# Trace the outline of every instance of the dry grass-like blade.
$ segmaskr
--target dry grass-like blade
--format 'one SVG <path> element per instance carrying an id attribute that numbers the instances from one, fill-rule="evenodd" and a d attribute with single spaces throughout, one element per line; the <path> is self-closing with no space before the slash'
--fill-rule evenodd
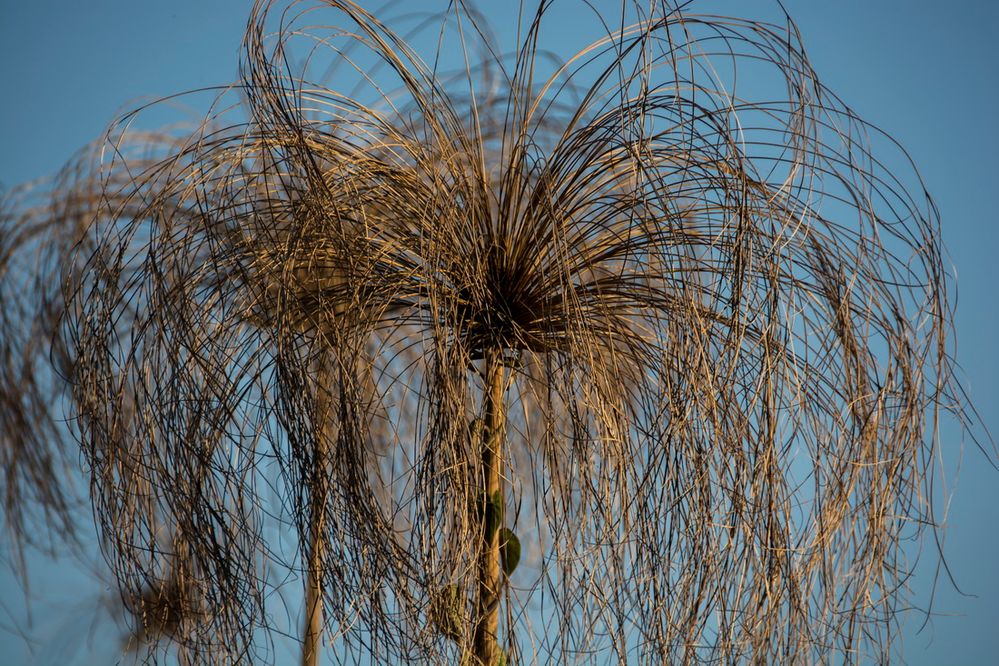
<path id="1" fill-rule="evenodd" d="M 518 50 L 503 56 L 480 15 L 458 2 L 440 17 L 395 29 L 348 0 L 255 4 L 246 35 L 240 85 L 221 93 L 203 127 L 188 135 L 132 133 L 127 119 L 110 133 L 99 171 L 80 170 L 63 201 L 83 200 L 85 214 L 44 206 L 3 220 L 1 289 L 62 269 L 62 290 L 41 279 L 42 309 L 19 302 L 4 313 L 2 410 L 8 517 L 33 502 L 59 516 L 64 502 L 48 459 L 46 398 L 56 381 L 33 382 L 31 369 L 49 352 L 36 332 L 54 336 L 86 462 L 102 541 L 122 587 L 141 595 L 165 575 L 163 534 L 182 545 L 183 593 L 212 613 L 167 613 L 165 634 L 194 662 L 237 662 L 265 652 L 278 627 L 270 606 L 295 574 L 304 582 L 307 656 L 322 636 L 339 660 L 458 662 L 472 657 L 538 664 L 592 658 L 642 663 L 884 659 L 890 652 L 911 567 L 900 545 L 932 528 L 937 423 L 943 414 L 970 415 L 947 352 L 952 320 L 936 210 L 900 147 L 858 118 L 818 81 L 792 28 L 629 3 L 603 26 L 607 35 L 561 63 L 547 59 L 540 35 L 549 6 L 526 14 Z M 499 527 L 525 545 L 520 567 L 501 572 Z M 465 66 L 450 74 L 436 64 L 457 42 Z M 21 255 L 33 242 L 45 247 L 40 272 Z M 760 82 L 760 96 L 735 83 L 744 71 Z M 428 31 L 437 46 L 418 49 Z"/>

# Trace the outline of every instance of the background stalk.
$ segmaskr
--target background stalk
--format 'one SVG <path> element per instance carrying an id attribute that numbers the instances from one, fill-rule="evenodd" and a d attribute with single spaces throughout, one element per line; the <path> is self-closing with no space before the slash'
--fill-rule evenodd
<path id="1" fill-rule="evenodd" d="M 322 534 L 325 515 L 325 492 L 322 498 L 314 499 L 310 518 L 311 528 L 309 550 L 309 565 L 307 573 L 306 594 L 306 615 L 303 633 L 303 643 L 302 662 L 303 666 L 317 666 L 321 644 L 322 626 L 322 570 L 323 548 Z"/>
<path id="2" fill-rule="evenodd" d="M 325 528 L 327 497 L 327 483 L 328 439 L 331 435 L 330 402 L 327 389 L 332 374 L 325 365 L 318 372 L 319 380 L 316 397 L 317 427 L 316 438 L 316 460 L 312 470 L 312 496 L 310 509 L 309 558 L 307 569 L 305 619 L 302 638 L 302 666 L 317 666 L 321 647 L 323 616 L 322 589 L 324 546 L 323 532 Z"/>

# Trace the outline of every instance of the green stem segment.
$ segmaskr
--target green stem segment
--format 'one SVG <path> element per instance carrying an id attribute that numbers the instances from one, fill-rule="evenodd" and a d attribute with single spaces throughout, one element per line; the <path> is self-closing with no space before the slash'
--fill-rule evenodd
<path id="1" fill-rule="evenodd" d="M 485 428 L 480 444 L 481 469 L 479 478 L 485 500 L 482 513 L 483 519 L 483 538 L 485 542 L 479 556 L 478 569 L 478 596 L 473 648 L 476 661 L 483 666 L 494 666 L 500 662 L 501 652 L 497 639 L 502 582 L 501 575 L 499 530 L 485 530 L 486 510 L 494 496 L 502 497 L 501 478 L 506 411 L 504 396 L 505 390 L 505 370 L 500 352 L 493 351 L 486 354 L 484 409 Z"/>

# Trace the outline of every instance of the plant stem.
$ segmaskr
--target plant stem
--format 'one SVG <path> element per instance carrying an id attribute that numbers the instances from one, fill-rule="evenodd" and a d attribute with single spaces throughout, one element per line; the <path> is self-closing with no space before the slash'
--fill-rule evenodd
<path id="1" fill-rule="evenodd" d="M 331 374 L 325 366 L 319 369 L 319 380 L 316 399 L 316 458 L 312 472 L 312 488 L 310 510 L 309 558 L 306 587 L 306 612 L 303 639 L 302 666 L 317 666 L 321 647 L 323 616 L 322 589 L 324 544 L 323 535 L 325 527 L 327 496 L 327 476 L 326 472 L 328 456 L 327 441 L 331 429 L 329 397 L 325 391 Z"/>
<path id="2" fill-rule="evenodd" d="M 478 663 L 484 666 L 493 666 L 498 663 L 500 654 L 497 638 L 501 590 L 500 563 L 500 549 L 498 529 L 489 534 L 485 529 L 487 507 L 491 507 L 491 499 L 498 493 L 502 497 L 501 486 L 502 448 L 505 426 L 505 374 L 500 351 L 492 350 L 486 354 L 484 409 L 484 432 L 481 441 L 481 462 L 480 479 L 485 498 L 482 515 L 484 543 L 480 554 L 478 566 L 478 598 L 474 639 L 474 653 Z"/>
<path id="3" fill-rule="evenodd" d="M 321 643 L 323 610 L 322 605 L 322 532 L 325 510 L 325 502 L 319 507 L 320 500 L 314 498 L 310 513 L 310 550 L 306 589 L 306 619 L 304 628 L 302 662 L 303 666 L 317 666 Z"/>

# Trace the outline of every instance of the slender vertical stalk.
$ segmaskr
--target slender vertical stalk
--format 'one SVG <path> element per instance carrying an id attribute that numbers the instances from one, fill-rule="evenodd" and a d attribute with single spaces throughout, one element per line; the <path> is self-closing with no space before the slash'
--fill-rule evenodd
<path id="1" fill-rule="evenodd" d="M 322 604 L 322 573 L 323 545 L 322 533 L 325 516 L 325 492 L 322 497 L 314 497 L 310 513 L 310 529 L 309 562 L 306 587 L 306 615 L 303 633 L 303 643 L 302 662 L 303 666 L 317 666 L 321 643 L 323 611 Z"/>
<path id="2" fill-rule="evenodd" d="M 474 642 L 474 653 L 478 663 L 484 666 L 494 666 L 499 662 L 500 650 L 497 640 L 501 586 L 500 548 L 498 530 L 488 531 L 485 527 L 493 496 L 502 498 L 501 476 L 506 410 L 504 401 L 505 375 L 501 353 L 494 350 L 486 354 L 484 405 L 485 431 L 481 440 L 481 468 L 479 476 L 485 500 L 483 509 L 483 544 L 478 565 L 478 596 Z"/>
<path id="3" fill-rule="evenodd" d="M 325 527 L 327 498 L 327 476 L 326 472 L 328 457 L 327 441 L 331 431 L 329 400 L 326 390 L 331 374 L 325 366 L 318 371 L 319 380 L 316 399 L 316 458 L 312 471 L 310 514 L 309 553 L 306 587 L 306 611 L 303 631 L 302 666 L 317 666 L 321 647 L 323 616 L 322 591 L 324 544 L 323 535 Z"/>

